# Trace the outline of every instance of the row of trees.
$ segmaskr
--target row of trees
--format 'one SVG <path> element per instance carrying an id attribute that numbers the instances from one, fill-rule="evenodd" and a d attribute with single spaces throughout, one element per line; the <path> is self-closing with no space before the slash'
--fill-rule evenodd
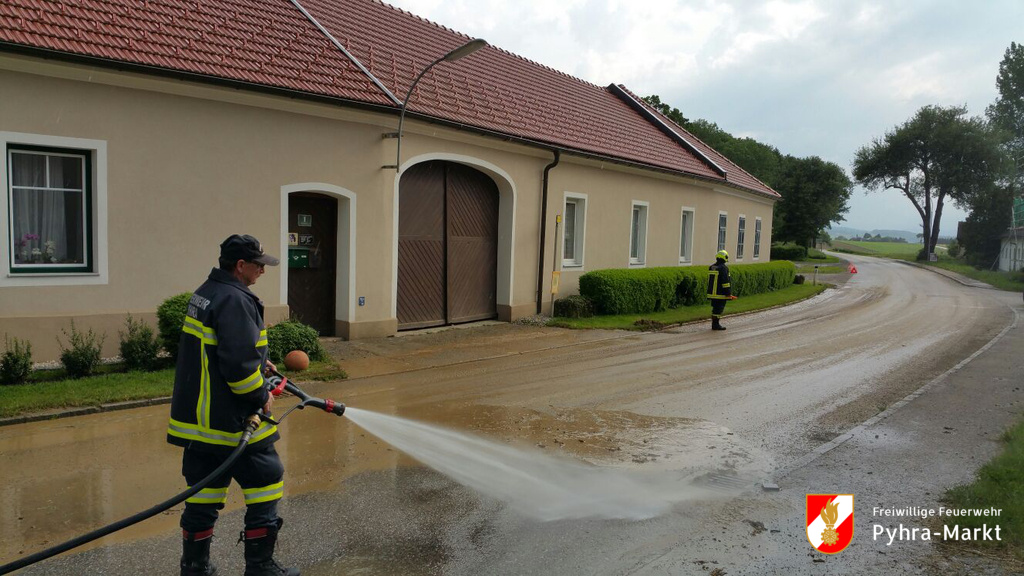
<path id="1" fill-rule="evenodd" d="M 1012 42 L 1001 63 L 997 80 L 998 98 L 986 111 L 987 118 L 969 117 L 965 106 L 924 106 L 910 119 L 858 151 L 854 163 L 854 176 L 858 182 L 873 190 L 898 190 L 915 206 L 922 220 L 924 246 L 919 257 L 925 258 L 932 253 L 939 239 L 941 215 L 946 202 L 951 201 L 970 213 L 961 230 L 960 240 L 969 257 L 977 263 L 991 264 L 1000 251 L 1000 236 L 1010 225 L 1012 200 L 1024 190 L 1024 60 L 1024 46 Z"/>
<path id="2" fill-rule="evenodd" d="M 774 240 L 795 242 L 808 247 L 833 223 L 839 223 L 849 208 L 847 204 L 854 184 L 840 166 L 815 156 L 802 158 L 782 154 L 778 149 L 750 138 L 737 138 L 711 122 L 701 119 L 690 121 L 678 109 L 663 103 L 657 94 L 643 98 L 646 102 L 748 172 L 782 194 L 784 200 L 775 204 L 772 235 Z"/>

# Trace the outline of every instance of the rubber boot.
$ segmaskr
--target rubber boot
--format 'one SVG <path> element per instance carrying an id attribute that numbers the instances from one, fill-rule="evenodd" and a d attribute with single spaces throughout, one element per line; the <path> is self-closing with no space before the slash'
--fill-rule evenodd
<path id="1" fill-rule="evenodd" d="M 726 330 L 726 327 L 722 326 L 720 323 L 720 319 L 716 317 L 712 317 L 712 330 Z"/>
<path id="2" fill-rule="evenodd" d="M 209 558 L 213 532 L 212 528 L 202 532 L 191 533 L 183 530 L 183 552 L 180 565 L 180 576 L 214 576 L 217 572 L 216 567 L 210 562 Z"/>
<path id="3" fill-rule="evenodd" d="M 279 565 L 273 558 L 278 533 L 284 521 L 278 518 L 276 525 L 262 528 L 244 530 L 240 537 L 244 541 L 245 549 L 244 553 L 246 565 L 244 576 L 300 576 L 300 570 L 293 568 L 285 568 Z"/>

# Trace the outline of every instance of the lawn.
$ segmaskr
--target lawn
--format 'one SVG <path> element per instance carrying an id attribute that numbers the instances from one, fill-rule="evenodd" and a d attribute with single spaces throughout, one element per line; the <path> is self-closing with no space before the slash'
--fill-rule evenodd
<path id="1" fill-rule="evenodd" d="M 923 247 L 923 244 L 918 244 L 891 242 L 842 241 L 832 241 L 832 248 L 837 251 L 844 251 L 859 254 L 863 254 L 901 259 L 915 259 L 917 255 Z"/>
<path id="2" fill-rule="evenodd" d="M 65 379 L 63 370 L 36 370 L 30 376 L 30 383 L 0 387 L 0 418 L 59 408 L 77 408 L 133 400 L 140 400 L 170 396 L 173 389 L 174 369 L 166 368 L 151 372 L 123 372 L 119 364 L 100 366 L 102 373 L 80 379 Z M 343 369 L 332 363 L 314 361 L 306 372 L 285 372 L 285 375 L 298 381 L 318 381 L 342 379 L 347 377 Z"/>
<path id="3" fill-rule="evenodd" d="M 977 478 L 973 483 L 956 487 L 947 492 L 945 500 L 952 508 L 981 509 L 995 508 L 1003 511 L 994 523 L 1001 526 L 1002 541 L 974 542 L 970 547 L 998 547 L 1010 552 L 1019 561 L 1024 561 L 1024 420 L 1006 432 L 1003 438 L 1005 445 L 1003 453 L 982 467 L 977 474 Z M 974 528 L 986 523 L 992 526 L 993 518 L 966 516 L 957 518 L 958 525 Z"/>
<path id="4" fill-rule="evenodd" d="M 564 318 L 554 318 L 547 323 L 551 326 L 578 329 L 606 329 L 647 330 L 699 320 L 710 319 L 710 304 L 695 306 L 681 307 L 664 311 L 641 314 L 610 315 L 576 319 Z M 744 297 L 729 302 L 726 307 L 725 315 L 758 310 L 802 300 L 813 296 L 828 288 L 822 284 L 815 286 L 807 283 L 802 285 L 794 285 L 778 291 Z"/>

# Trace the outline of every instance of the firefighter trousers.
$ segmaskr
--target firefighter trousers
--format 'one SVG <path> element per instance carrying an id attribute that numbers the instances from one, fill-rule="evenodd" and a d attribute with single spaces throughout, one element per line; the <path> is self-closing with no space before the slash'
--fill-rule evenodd
<path id="1" fill-rule="evenodd" d="M 277 503 L 283 495 L 283 465 L 275 447 L 271 445 L 247 449 L 228 470 L 191 498 L 187 499 L 180 523 L 183 530 L 194 533 L 212 529 L 227 499 L 229 484 L 233 478 L 242 489 L 246 506 L 245 529 L 252 529 L 277 525 Z M 186 447 L 183 454 L 182 473 L 189 486 L 199 482 L 223 463 L 228 455 L 202 451 Z"/>

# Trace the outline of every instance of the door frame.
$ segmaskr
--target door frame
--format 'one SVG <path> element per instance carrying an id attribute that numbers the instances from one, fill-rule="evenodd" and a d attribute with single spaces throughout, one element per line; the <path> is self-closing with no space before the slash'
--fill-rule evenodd
<path id="1" fill-rule="evenodd" d="M 337 270 L 335 304 L 335 313 L 336 333 L 340 335 L 345 333 L 338 323 L 343 322 L 350 324 L 355 320 L 355 306 L 356 236 L 356 194 L 349 190 L 331 184 L 311 182 L 285 185 L 281 187 L 280 211 L 281 217 L 280 241 L 283 267 L 280 282 L 280 304 L 287 306 L 288 292 L 288 276 L 286 259 L 288 251 L 287 239 L 288 233 L 288 202 L 290 194 L 301 192 L 316 193 L 335 198 L 338 204 L 337 217 Z"/>
<path id="2" fill-rule="evenodd" d="M 395 175 L 392 200 L 393 208 L 392 233 L 393 247 L 392 253 L 391 308 L 391 318 L 397 318 L 398 274 L 398 237 L 400 178 L 402 172 L 419 163 L 438 160 L 462 164 L 482 172 L 490 177 L 496 184 L 499 192 L 496 303 L 500 319 L 503 307 L 507 310 L 511 309 L 513 291 L 514 269 L 515 210 L 517 193 L 515 183 L 509 174 L 492 163 L 476 158 L 464 155 L 445 153 L 429 153 L 412 157 L 403 163 L 400 172 Z"/>

